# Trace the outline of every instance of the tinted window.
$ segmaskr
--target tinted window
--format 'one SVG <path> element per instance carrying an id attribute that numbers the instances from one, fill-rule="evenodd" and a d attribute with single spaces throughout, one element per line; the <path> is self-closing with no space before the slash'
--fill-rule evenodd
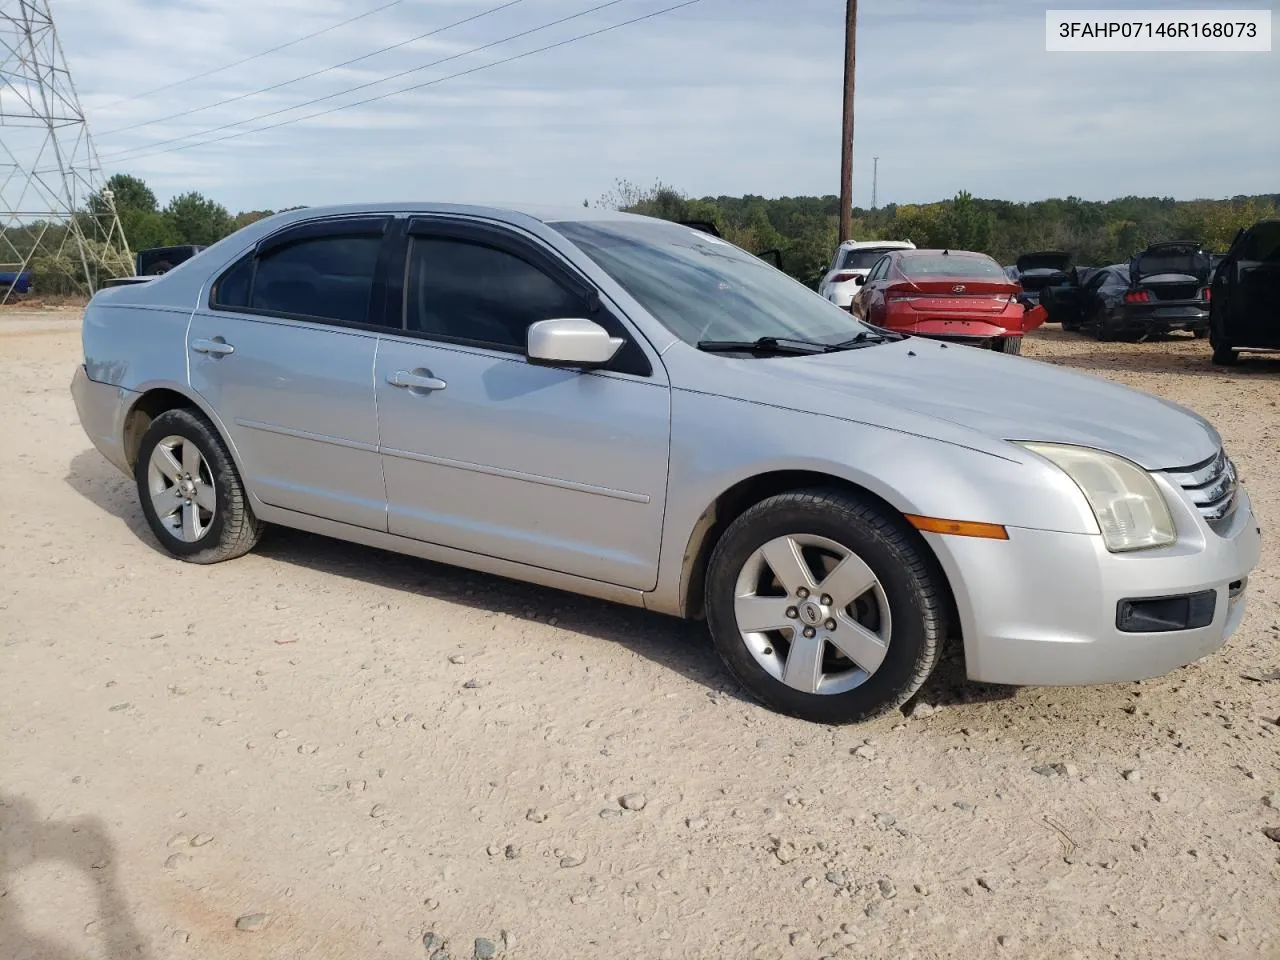
<path id="1" fill-rule="evenodd" d="M 536 267 L 514 255 L 492 247 L 454 239 L 434 238 L 413 238 L 410 256 L 406 314 L 408 329 L 444 339 L 468 341 L 523 350 L 527 343 L 527 329 L 532 323 L 547 319 L 584 316 L 586 310 L 584 302 Z"/>
<path id="2" fill-rule="evenodd" d="M 251 254 L 241 259 L 219 278 L 214 289 L 212 301 L 215 306 L 230 308 L 242 308 L 248 306 L 250 289 L 253 273 L 253 258 Z"/>
<path id="3" fill-rule="evenodd" d="M 884 279 L 887 274 L 891 260 L 888 256 L 883 256 L 876 261 L 871 271 L 868 275 L 868 281 Z"/>
<path id="4" fill-rule="evenodd" d="M 886 248 L 849 249 L 843 252 L 839 265 L 839 269 L 868 269 L 873 266 L 886 251 Z"/>
<path id="5" fill-rule="evenodd" d="M 765 336 L 840 342 L 868 329 L 844 310 L 731 243 L 673 224 L 638 219 L 634 220 L 560 222 L 553 226 L 595 262 L 674 335 L 694 345 L 701 340 L 753 340 Z"/>
<path id="6" fill-rule="evenodd" d="M 331 236 L 305 240 L 271 251 L 259 260 L 253 286 L 251 306 L 258 310 L 353 323 L 367 323 L 370 297 L 382 238 L 375 236 Z"/>
<path id="7" fill-rule="evenodd" d="M 987 257 L 949 254 L 924 254 L 903 257 L 900 261 L 900 269 L 907 277 L 920 277 L 933 276 L 985 278 L 1007 280 L 999 264 Z"/>

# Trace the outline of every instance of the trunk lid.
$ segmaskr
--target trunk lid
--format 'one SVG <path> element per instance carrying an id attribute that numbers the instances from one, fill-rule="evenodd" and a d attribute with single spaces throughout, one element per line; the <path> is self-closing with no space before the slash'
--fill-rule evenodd
<path id="1" fill-rule="evenodd" d="M 998 313 L 1006 308 L 1011 297 L 1015 297 L 1019 290 L 1019 285 L 1012 281 L 997 279 L 977 279 L 970 277 L 917 279 L 897 282 L 885 290 L 886 302 L 908 302 L 914 310 L 933 313 L 963 312 L 968 313 Z"/>
<path id="2" fill-rule="evenodd" d="M 1130 263 L 1130 278 L 1134 285 L 1143 285 L 1149 281 L 1158 283 L 1175 282 L 1174 277 L 1182 278 L 1180 282 L 1196 281 L 1200 287 L 1207 283 L 1211 264 L 1210 256 L 1198 243 L 1186 241 L 1173 241 L 1153 245 L 1133 258 Z"/>
<path id="3" fill-rule="evenodd" d="M 1069 268 L 1072 257 L 1070 253 L 1061 251 L 1043 251 L 1019 256 L 1016 262 L 1016 266 L 1020 275 L 1030 271 L 1046 271 L 1062 273 Z"/>

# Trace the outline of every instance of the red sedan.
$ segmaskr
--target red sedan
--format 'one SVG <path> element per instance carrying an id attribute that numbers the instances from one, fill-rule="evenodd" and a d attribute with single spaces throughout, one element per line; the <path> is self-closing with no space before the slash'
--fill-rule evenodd
<path id="1" fill-rule="evenodd" d="M 1023 334 L 1044 322 L 1044 308 L 1037 307 L 1027 311 L 1017 299 L 1021 286 L 1008 278 L 996 260 L 977 252 L 915 249 L 889 252 L 879 259 L 862 282 L 850 308 L 855 315 L 873 325 L 909 334 L 988 347 L 1008 354 L 1020 354 Z"/>

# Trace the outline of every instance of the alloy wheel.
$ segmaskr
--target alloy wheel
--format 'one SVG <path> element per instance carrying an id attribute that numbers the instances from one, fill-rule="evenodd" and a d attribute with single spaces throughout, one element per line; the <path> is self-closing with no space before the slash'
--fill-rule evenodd
<path id="1" fill-rule="evenodd" d="M 885 590 L 871 568 L 849 548 L 822 536 L 797 534 L 774 538 L 754 551 L 740 569 L 734 596 L 734 613 L 742 641 L 758 664 L 775 679 L 800 692 L 827 695 L 844 693 L 863 684 L 884 662 L 891 636 L 892 622 Z"/>
<path id="2" fill-rule="evenodd" d="M 154 448 L 148 463 L 148 489 L 156 516 L 172 536 L 187 543 L 195 543 L 207 534 L 213 522 L 217 504 L 216 493 L 209 465 L 194 442 L 182 436 L 170 435 L 161 440 Z"/>

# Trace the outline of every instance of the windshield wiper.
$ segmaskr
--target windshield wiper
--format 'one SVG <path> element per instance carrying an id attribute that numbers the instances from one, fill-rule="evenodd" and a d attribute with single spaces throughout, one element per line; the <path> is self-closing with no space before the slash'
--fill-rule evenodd
<path id="1" fill-rule="evenodd" d="M 861 332 L 851 339 L 832 345 L 836 349 L 850 349 L 862 346 L 887 342 L 894 342 L 906 338 L 902 335 L 889 331 L 881 331 L 877 328 L 876 332 L 868 331 Z"/>
<path id="2" fill-rule="evenodd" d="M 708 352 L 718 353 L 731 352 L 744 352 L 776 354 L 808 355 L 829 352 L 833 345 L 809 341 L 770 337 L 762 337 L 752 341 L 726 341 L 702 340 L 697 343 L 698 349 Z"/>

